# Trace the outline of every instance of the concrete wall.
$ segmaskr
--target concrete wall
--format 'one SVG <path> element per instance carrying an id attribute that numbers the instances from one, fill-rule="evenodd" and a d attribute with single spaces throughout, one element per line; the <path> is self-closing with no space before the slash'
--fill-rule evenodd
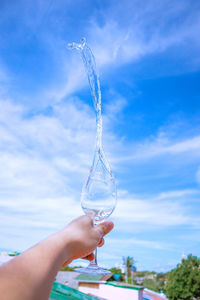
<path id="1" fill-rule="evenodd" d="M 142 300 L 142 291 L 132 289 L 117 287 L 105 284 L 100 284 L 93 286 L 92 284 L 84 283 L 79 283 L 79 291 L 83 292 L 83 293 L 95 295 L 99 297 L 101 297 L 108 300 Z"/>

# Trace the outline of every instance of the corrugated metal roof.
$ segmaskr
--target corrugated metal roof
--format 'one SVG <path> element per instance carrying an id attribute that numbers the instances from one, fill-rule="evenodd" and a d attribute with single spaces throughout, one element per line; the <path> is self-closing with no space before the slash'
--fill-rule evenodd
<path id="1" fill-rule="evenodd" d="M 78 287 L 78 281 L 77 283 L 76 278 L 78 273 L 73 271 L 59 271 L 57 274 L 55 281 L 59 283 L 64 284 L 72 288 L 73 288 L 77 289 Z"/>
<path id="2" fill-rule="evenodd" d="M 75 279 L 78 281 L 100 281 L 102 277 L 102 275 L 98 275 L 84 274 L 79 274 Z"/>
<path id="3" fill-rule="evenodd" d="M 99 298 L 88 295 L 81 292 L 75 289 L 71 288 L 59 283 L 55 282 L 54 282 L 50 296 L 49 300 L 99 300 Z"/>

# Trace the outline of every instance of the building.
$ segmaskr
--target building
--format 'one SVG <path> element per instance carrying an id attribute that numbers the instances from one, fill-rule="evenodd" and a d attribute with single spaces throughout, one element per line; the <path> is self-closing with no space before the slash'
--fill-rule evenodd
<path id="1" fill-rule="evenodd" d="M 145 289 L 141 286 L 136 286 L 129 284 L 125 284 L 121 282 L 107 281 L 112 275 L 105 275 L 107 276 L 97 275 L 82 274 L 72 271 L 60 271 L 57 275 L 54 282 L 50 296 L 49 300 L 65 300 L 69 299 L 80 300 L 159 300 L 168 299 L 162 295 L 154 292 L 150 290 Z M 0 265 L 8 261 L 14 257 L 3 254 L 5 255 L 0 255 Z"/>
<path id="2" fill-rule="evenodd" d="M 143 284 L 143 283 L 145 279 L 145 277 L 141 277 L 137 276 L 133 279 L 135 279 L 136 283 L 140 285 Z"/>
<path id="3" fill-rule="evenodd" d="M 57 275 L 55 279 L 56 282 L 60 283 L 72 288 L 77 289 L 78 289 L 78 284 L 77 280 L 74 279 L 78 276 L 79 273 L 72 271 L 59 271 L 57 274 Z"/>
<path id="4" fill-rule="evenodd" d="M 130 285 L 131 284 L 125 284 L 116 282 L 96 281 L 86 281 L 81 280 L 80 282 L 79 280 L 79 286 L 78 290 L 84 293 L 94 296 L 108 300 L 143 300 L 143 287 Z"/>
<path id="5" fill-rule="evenodd" d="M 102 300 L 102 299 L 88 295 L 85 294 L 81 292 L 60 283 L 54 282 L 53 286 L 51 291 L 49 300 L 87 300 Z"/>
<path id="6" fill-rule="evenodd" d="M 130 300 L 128 299 L 135 300 L 142 300 L 143 287 L 126 284 L 120 282 L 106 281 L 113 275 L 105 275 L 107 276 L 97 275 L 81 274 L 76 272 L 64 271 L 59 271 L 56 277 L 56 281 L 65 285 L 69 287 L 77 289 L 79 291 L 91 296 L 97 297 L 101 299 L 112 300 Z"/>

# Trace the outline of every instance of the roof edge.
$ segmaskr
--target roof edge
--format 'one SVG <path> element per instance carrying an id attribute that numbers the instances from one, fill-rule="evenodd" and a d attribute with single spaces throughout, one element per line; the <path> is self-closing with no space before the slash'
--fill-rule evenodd
<path id="1" fill-rule="evenodd" d="M 104 284 L 107 282 L 105 281 L 101 281 L 103 280 L 99 281 L 85 280 L 75 280 L 78 282 L 93 283 L 97 283 L 102 284 L 102 283 Z"/>
<path id="2" fill-rule="evenodd" d="M 143 286 L 139 286 L 127 285 L 120 284 L 113 282 L 106 282 L 107 285 L 109 285 L 117 287 L 131 289 L 138 290 L 142 290 L 145 288 Z"/>

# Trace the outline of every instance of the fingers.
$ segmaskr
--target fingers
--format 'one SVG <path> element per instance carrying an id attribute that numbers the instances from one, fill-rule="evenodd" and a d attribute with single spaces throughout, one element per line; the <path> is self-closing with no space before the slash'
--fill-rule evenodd
<path id="1" fill-rule="evenodd" d="M 113 228 L 114 227 L 114 223 L 110 221 L 106 221 L 102 223 L 97 226 L 96 227 L 95 229 L 100 231 L 100 233 L 103 237 L 104 236 L 110 232 Z"/>
<path id="2" fill-rule="evenodd" d="M 83 259 L 91 261 L 95 258 L 93 253 L 90 253 L 90 254 L 82 258 Z"/>
<path id="3" fill-rule="evenodd" d="M 62 268 L 66 267 L 69 263 L 70 262 L 66 261 L 62 264 Z"/>
<path id="4" fill-rule="evenodd" d="M 82 259 L 91 261 L 94 260 L 95 256 L 94 257 L 94 253 L 90 253 L 90 254 L 84 257 L 82 257 Z M 62 268 L 67 266 L 67 264 L 68 266 L 70 262 L 69 261 L 65 261 L 62 265 Z M 98 247 L 99 247 L 103 246 L 104 242 L 103 242 L 101 246 L 98 245 Z"/>
<path id="5" fill-rule="evenodd" d="M 94 253 L 90 253 L 90 254 L 82 258 L 83 259 L 91 261 L 95 258 Z M 102 238 L 97 246 L 100 247 L 102 247 L 103 246 L 105 242 L 103 238 Z"/>
<path id="6" fill-rule="evenodd" d="M 98 247 L 102 247 L 103 246 L 105 242 L 103 238 L 102 238 L 99 243 L 98 246 Z"/>

